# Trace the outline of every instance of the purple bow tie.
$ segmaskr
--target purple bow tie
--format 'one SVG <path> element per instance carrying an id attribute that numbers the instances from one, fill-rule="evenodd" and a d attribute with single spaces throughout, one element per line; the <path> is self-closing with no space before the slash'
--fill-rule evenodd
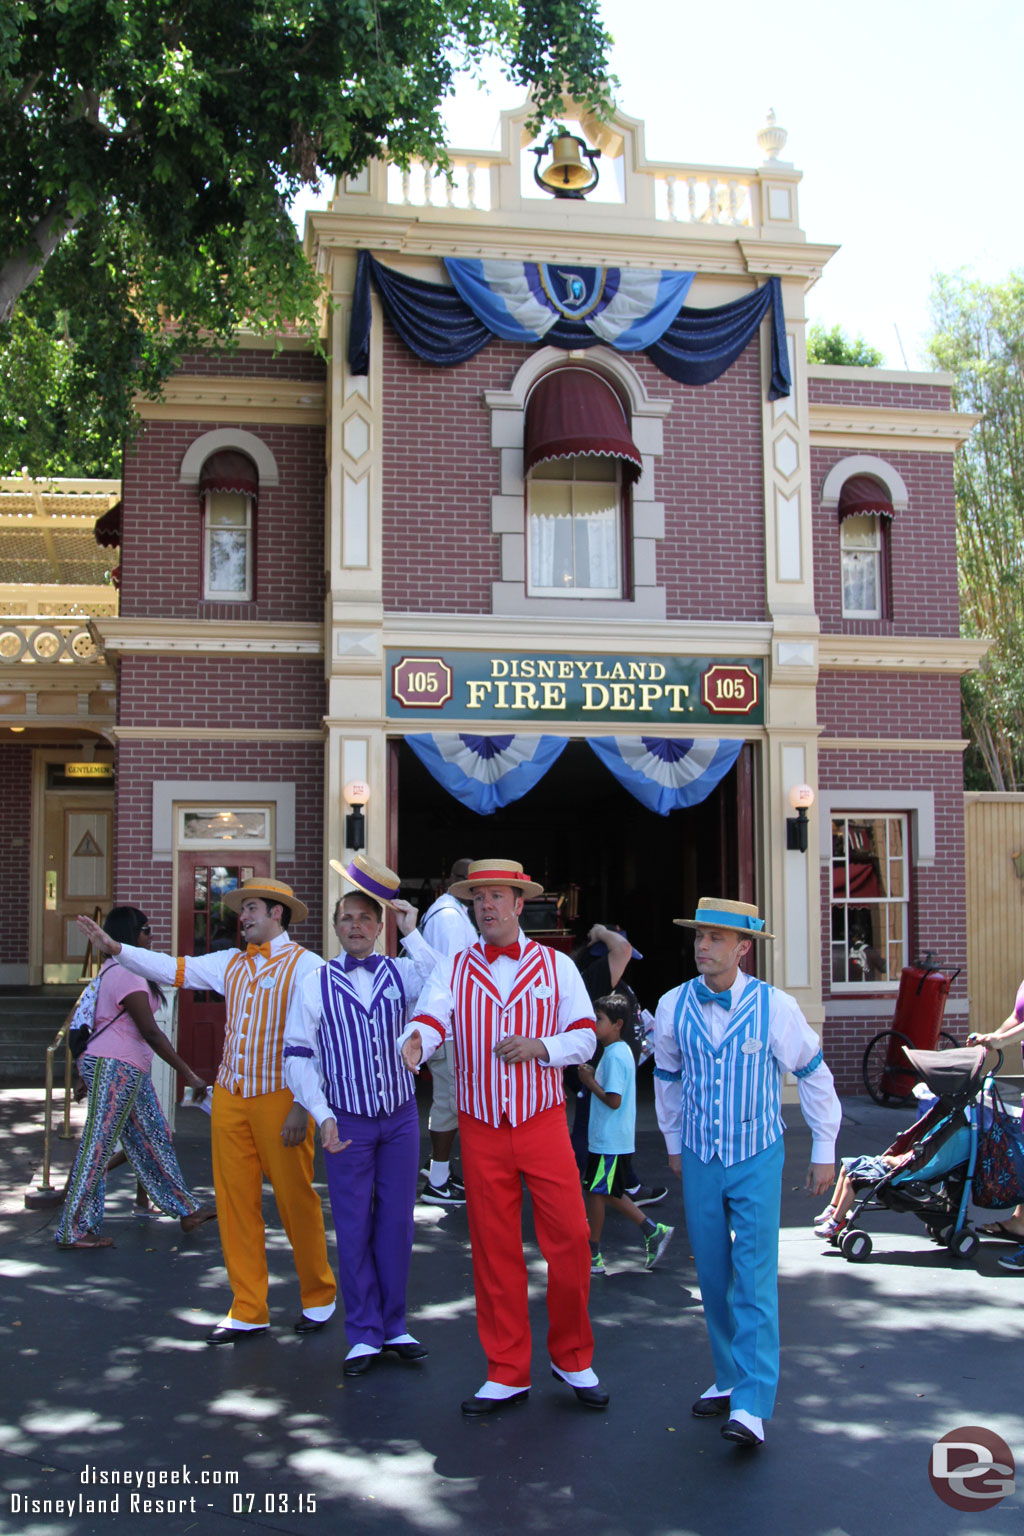
<path id="1" fill-rule="evenodd" d="M 384 958 L 376 954 L 369 955 L 364 958 L 357 958 L 346 954 L 344 961 L 344 972 L 349 973 L 359 968 L 364 968 L 372 974 Z"/>

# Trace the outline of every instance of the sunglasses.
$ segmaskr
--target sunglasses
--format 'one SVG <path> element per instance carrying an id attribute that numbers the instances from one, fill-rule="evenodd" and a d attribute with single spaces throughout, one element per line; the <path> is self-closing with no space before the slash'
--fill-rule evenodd
<path id="1" fill-rule="evenodd" d="M 139 933 L 142 934 L 151 935 L 151 927 L 148 923 L 140 927 Z"/>

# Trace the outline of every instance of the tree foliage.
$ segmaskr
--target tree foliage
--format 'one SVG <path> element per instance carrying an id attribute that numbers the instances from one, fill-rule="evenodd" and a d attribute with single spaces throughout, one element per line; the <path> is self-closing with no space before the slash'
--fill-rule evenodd
<path id="1" fill-rule="evenodd" d="M 0 19 L 0 347 L 41 347 L 48 326 L 60 315 L 48 367 L 106 390 L 98 415 L 123 429 L 132 389 L 153 392 L 200 335 L 230 343 L 241 324 L 262 330 L 315 322 L 318 291 L 287 211 L 301 186 L 353 172 L 385 149 L 400 165 L 418 157 L 444 166 L 442 106 L 460 72 L 476 72 L 486 57 L 500 58 L 510 81 L 534 90 L 539 116 L 551 115 L 565 90 L 604 114 L 609 106 L 606 58 L 611 43 L 598 18 L 598 0 L 229 0 L 4 0 Z M 10 325 L 19 306 L 30 312 L 19 332 Z M 36 467 L 30 442 L 20 460 Z"/>
<path id="2" fill-rule="evenodd" d="M 985 284 L 958 274 L 935 277 L 931 298 L 933 331 L 928 349 L 935 364 L 953 375 L 953 399 L 956 409 L 978 413 L 983 418 L 955 460 L 958 554 L 962 627 L 968 636 L 993 638 L 995 643 L 978 672 L 965 677 L 962 692 L 965 731 L 971 743 L 966 764 L 969 789 L 1024 790 L 1024 273 L 1018 271 L 1003 284 Z"/>
<path id="3" fill-rule="evenodd" d="M 882 352 L 872 346 L 860 335 L 850 338 L 838 323 L 829 330 L 820 322 L 814 322 L 807 330 L 807 358 L 810 363 L 836 365 L 872 367 L 881 367 L 885 359 Z"/>

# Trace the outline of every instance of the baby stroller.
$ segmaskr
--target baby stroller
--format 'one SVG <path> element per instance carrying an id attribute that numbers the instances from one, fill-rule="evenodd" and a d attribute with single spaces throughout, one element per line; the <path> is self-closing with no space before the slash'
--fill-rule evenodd
<path id="1" fill-rule="evenodd" d="M 978 1101 L 990 1076 L 985 1071 L 986 1049 L 977 1046 L 937 1051 L 905 1049 L 905 1055 L 938 1101 L 918 1122 L 895 1139 L 885 1155 L 913 1154 L 904 1163 L 887 1171 L 883 1177 L 861 1181 L 853 1169 L 850 1173 L 856 1196 L 845 1226 L 829 1239 L 849 1262 L 864 1261 L 872 1251 L 872 1237 L 856 1223 L 862 1212 L 881 1209 L 914 1214 L 925 1224 L 932 1238 L 960 1259 L 974 1256 L 981 1241 L 966 1221 L 978 1148 Z"/>

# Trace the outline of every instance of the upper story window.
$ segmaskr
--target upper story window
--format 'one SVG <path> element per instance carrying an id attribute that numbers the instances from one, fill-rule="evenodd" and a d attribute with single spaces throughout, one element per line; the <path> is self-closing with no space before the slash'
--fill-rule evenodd
<path id="1" fill-rule="evenodd" d="M 623 588 L 624 519 L 622 473 L 619 460 L 579 455 L 538 464 L 531 472 L 527 489 L 528 553 L 527 592 L 534 596 L 622 597 Z"/>
<path id="2" fill-rule="evenodd" d="M 624 408 L 612 385 L 591 369 L 562 366 L 541 377 L 527 400 L 524 434 L 524 470 L 526 474 L 527 558 L 527 597 L 622 598 L 627 595 L 624 551 L 627 546 L 630 487 L 642 471 L 642 458 L 632 439 Z"/>
<path id="3" fill-rule="evenodd" d="M 834 989 L 879 990 L 894 988 L 908 959 L 909 925 L 908 816 L 868 813 L 832 814 L 831 976 Z"/>
<path id="4" fill-rule="evenodd" d="M 842 616 L 851 619 L 880 619 L 886 617 L 888 581 L 887 555 L 888 545 L 887 531 L 894 510 L 886 490 L 870 475 L 856 474 L 845 481 L 839 497 L 841 582 L 842 586 Z"/>
<path id="5" fill-rule="evenodd" d="M 252 600 L 254 593 L 254 552 L 255 512 L 258 494 L 258 475 L 254 464 L 245 454 L 232 450 L 225 450 L 214 454 L 204 462 L 199 483 L 203 509 L 203 596 L 207 599 L 240 602 Z"/>

